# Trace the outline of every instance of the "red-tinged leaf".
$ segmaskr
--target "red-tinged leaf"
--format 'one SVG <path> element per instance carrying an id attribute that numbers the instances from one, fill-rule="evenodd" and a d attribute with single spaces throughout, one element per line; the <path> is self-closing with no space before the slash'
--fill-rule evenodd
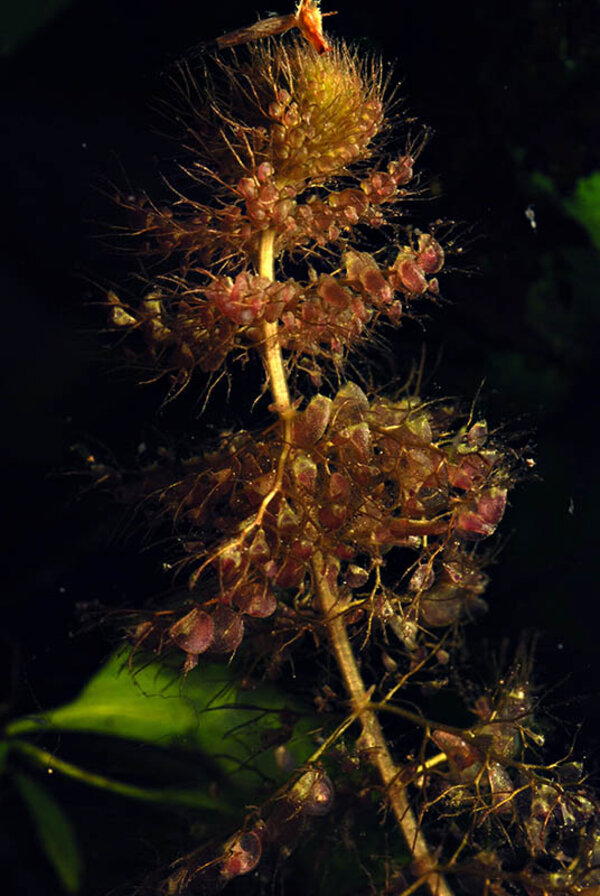
<path id="1" fill-rule="evenodd" d="M 369 408 L 369 401 L 363 390 L 356 383 L 348 382 L 341 387 L 335 396 L 332 408 L 332 419 L 336 428 L 342 425 L 348 425 L 360 422 Z"/>
<path id="2" fill-rule="evenodd" d="M 196 656 L 205 652 L 212 642 L 214 625 L 211 617 L 205 612 L 195 607 L 192 611 L 171 626 L 169 633 L 174 643 L 185 652 Z"/>
<path id="3" fill-rule="evenodd" d="M 232 601 L 238 609 L 248 616 L 255 618 L 266 618 L 272 615 L 277 608 L 277 600 L 273 591 L 268 585 L 259 583 L 254 583 L 245 586 L 234 593 Z"/>
<path id="4" fill-rule="evenodd" d="M 433 274 L 439 272 L 443 266 L 444 262 L 444 251 L 440 244 L 429 234 L 421 234 L 419 238 L 417 262 L 425 274 Z"/>
<path id="5" fill-rule="evenodd" d="M 294 443 L 300 447 L 309 447 L 319 441 L 326 429 L 330 419 L 332 400 L 322 395 L 317 395 L 311 401 L 305 410 L 297 415 L 293 424 L 293 435 Z"/>
<path id="6" fill-rule="evenodd" d="M 351 490 L 351 482 L 349 478 L 337 472 L 333 472 L 330 477 L 329 484 L 329 496 L 332 501 L 344 502 L 347 501 L 350 496 Z"/>
<path id="7" fill-rule="evenodd" d="M 459 511 L 456 518 L 455 525 L 456 530 L 461 537 L 471 540 L 477 540 L 493 534 L 505 511 L 507 496 L 507 490 L 502 488 L 493 488 L 486 492 L 478 499 L 475 509 L 467 509 Z"/>
<path id="8" fill-rule="evenodd" d="M 327 504 L 319 509 L 318 515 L 320 524 L 327 529 L 335 530 L 339 528 L 345 523 L 348 516 L 348 509 L 345 505 L 339 504 Z"/>
<path id="9" fill-rule="evenodd" d="M 487 460 L 478 454 L 475 453 L 464 456 L 460 461 L 457 466 L 449 467 L 449 481 L 452 486 L 467 491 L 474 488 L 480 487 L 485 481 L 490 471 L 490 465 Z"/>
<path id="10" fill-rule="evenodd" d="M 323 298 L 326 303 L 334 308 L 345 309 L 349 306 L 351 298 L 349 291 L 343 287 L 332 277 L 325 277 L 320 283 L 318 289 L 319 295 Z"/>
<path id="11" fill-rule="evenodd" d="M 514 791 L 513 783 L 507 771 L 498 762 L 491 762 L 487 770 L 493 805 L 501 812 L 511 812 L 511 804 L 509 798 Z"/>
<path id="12" fill-rule="evenodd" d="M 314 460 L 305 454 L 298 454 L 294 459 L 291 466 L 292 471 L 292 475 L 297 485 L 308 492 L 313 493 L 316 487 L 318 470 L 317 465 Z"/>
<path id="13" fill-rule="evenodd" d="M 418 295 L 422 295 L 427 291 L 428 287 L 427 281 L 417 261 L 412 258 L 403 258 L 395 263 L 394 268 L 398 278 L 400 288 L 411 294 Z"/>
<path id="14" fill-rule="evenodd" d="M 359 588 L 365 585 L 369 578 L 369 572 L 360 566 L 354 564 L 350 564 L 346 573 L 345 579 L 345 583 L 349 588 L 354 589 Z"/>
<path id="15" fill-rule="evenodd" d="M 340 431 L 340 435 L 347 440 L 347 444 L 343 447 L 346 449 L 350 448 L 359 460 L 365 461 L 369 459 L 371 455 L 371 434 L 369 426 L 366 422 L 362 422 L 347 427 Z"/>
<path id="16" fill-rule="evenodd" d="M 470 778 L 475 776 L 479 770 L 481 763 L 481 755 L 478 750 L 456 735 L 446 731 L 436 730 L 430 735 L 437 747 L 445 753 L 452 769 L 461 781 L 465 782 Z"/>
<path id="17" fill-rule="evenodd" d="M 223 861 L 221 868 L 221 875 L 227 880 L 249 873 L 258 865 L 262 852 L 262 843 L 258 834 L 252 831 L 238 833 L 226 846 L 227 857 Z"/>
<path id="18" fill-rule="evenodd" d="M 214 628 L 213 635 L 213 640 L 211 646 L 211 651 L 218 653 L 229 653 L 235 651 L 243 639 L 244 631 L 244 622 L 242 617 L 237 613 L 225 606 L 218 606 L 212 614 L 212 619 Z"/>

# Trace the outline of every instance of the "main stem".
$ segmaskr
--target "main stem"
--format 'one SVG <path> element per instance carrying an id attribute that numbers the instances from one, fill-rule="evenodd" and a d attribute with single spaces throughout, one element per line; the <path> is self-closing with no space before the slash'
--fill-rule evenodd
<path id="1" fill-rule="evenodd" d="M 408 800 L 406 789 L 402 783 L 400 773 L 391 756 L 386 739 L 376 714 L 370 707 L 370 701 L 345 625 L 339 596 L 333 591 L 315 561 L 314 570 L 317 594 L 333 652 L 335 656 L 350 699 L 352 711 L 359 719 L 362 726 L 361 746 L 378 771 L 385 788 L 391 809 L 405 838 L 413 858 L 412 866 L 415 874 L 427 885 L 433 896 L 452 896 L 452 892 L 443 876 L 435 871 L 435 862 Z"/>
<path id="2" fill-rule="evenodd" d="M 291 420 L 292 410 L 287 380 L 287 375 L 284 366 L 279 338 L 279 326 L 277 320 L 271 323 L 263 321 L 263 361 L 269 380 L 269 384 L 278 414 L 284 422 Z M 259 274 L 270 280 L 274 280 L 274 251 L 275 231 L 267 230 L 262 234 L 259 255 Z"/>
<path id="3" fill-rule="evenodd" d="M 330 644 L 348 693 L 353 713 L 359 720 L 362 727 L 362 745 L 371 762 L 378 770 L 392 810 L 413 857 L 413 869 L 419 881 L 428 886 L 432 896 L 454 896 L 443 876 L 435 870 L 435 862 L 410 805 L 399 771 L 390 754 L 386 739 L 376 714 L 370 707 L 370 702 L 347 631 L 338 594 L 329 585 L 324 574 L 324 557 L 316 556 L 312 562 L 316 593 Z M 279 326 L 276 322 L 263 322 L 263 361 L 277 412 L 281 419 L 285 452 L 289 449 L 293 413 L 279 336 Z M 268 229 L 262 236 L 259 257 L 259 274 L 270 280 L 274 280 L 274 232 Z"/>

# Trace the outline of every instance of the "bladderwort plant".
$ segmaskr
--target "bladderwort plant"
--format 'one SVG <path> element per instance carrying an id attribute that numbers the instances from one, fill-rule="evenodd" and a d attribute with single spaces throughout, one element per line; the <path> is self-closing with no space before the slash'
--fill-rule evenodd
<path id="1" fill-rule="evenodd" d="M 139 614 L 129 626 L 130 650 L 120 664 L 134 681 L 148 662 L 179 670 L 182 693 L 223 659 L 227 682 L 198 714 L 198 730 L 211 726 L 212 713 L 246 706 L 275 721 L 261 730 L 260 749 L 232 762 L 230 741 L 222 740 L 231 778 L 256 766 L 260 784 L 236 812 L 213 823 L 204 839 L 144 882 L 142 890 L 164 895 L 274 892 L 308 839 L 333 831 L 357 869 L 356 886 L 336 889 L 336 871 L 327 878 L 329 893 L 541 895 L 600 893 L 600 836 L 597 801 L 573 757 L 546 758 L 532 681 L 531 656 L 524 648 L 495 684 L 479 694 L 456 683 L 465 626 L 483 612 L 491 538 L 502 519 L 510 490 L 526 470 L 529 461 L 454 400 L 428 400 L 415 377 L 395 393 L 375 388 L 355 360 L 385 326 L 397 327 L 439 298 L 438 278 L 450 250 L 439 223 L 423 231 L 406 225 L 411 200 L 424 192 L 414 171 L 424 138 L 404 135 L 391 84 L 379 61 L 323 34 L 321 15 L 313 0 L 301 0 L 294 15 L 274 17 L 221 38 L 196 66 L 185 63 L 174 76 L 167 109 L 187 158 L 166 200 L 120 195 L 131 222 L 134 251 L 154 264 L 136 302 L 108 293 L 113 329 L 139 348 L 154 377 L 166 376 L 171 399 L 185 388 L 210 393 L 224 376 L 241 390 L 243 366 L 256 358 L 264 367 L 262 395 L 247 394 L 249 408 L 266 396 L 269 419 L 249 430 L 227 431 L 194 455 L 178 456 L 172 451 L 119 486 L 122 493 L 177 534 L 171 564 L 189 585 L 165 605 Z M 448 692 L 464 701 L 456 725 L 430 717 L 426 695 Z M 26 742 L 27 725 L 14 723 L 15 749 L 76 778 L 73 768 Z M 304 717 L 294 686 L 294 669 L 310 664 L 315 709 Z M 289 700 L 273 709 L 256 698 L 265 679 L 289 689 Z M 104 786 L 135 798 L 135 788 L 103 781 Z M 285 893 L 306 891 L 288 878 Z M 326 877 L 327 855 L 319 857 Z"/>

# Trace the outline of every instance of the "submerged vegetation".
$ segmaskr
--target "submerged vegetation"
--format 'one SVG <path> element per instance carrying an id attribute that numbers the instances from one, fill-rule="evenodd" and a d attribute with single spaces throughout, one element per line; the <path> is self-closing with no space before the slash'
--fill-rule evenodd
<path id="1" fill-rule="evenodd" d="M 164 896 L 222 892 L 409 893 L 592 896 L 600 891 L 598 805 L 582 765 L 568 753 L 548 755 L 549 728 L 536 690 L 532 644 L 525 641 L 487 684 L 469 680 L 465 648 L 486 608 L 487 570 L 496 556 L 495 537 L 515 485 L 535 466 L 526 448 L 483 419 L 475 404 L 425 395 L 420 372 L 411 371 L 403 385 L 379 383 L 368 359 L 387 351 L 383 334 L 437 310 L 446 268 L 462 251 L 452 227 L 438 220 L 428 228 L 409 223 L 415 201 L 427 193 L 416 169 L 427 135 L 404 122 L 393 84 L 377 59 L 323 36 L 318 7 L 310 0 L 301 0 L 293 21 L 266 38 L 250 27 L 174 74 L 163 110 L 184 157 L 160 198 L 123 192 L 117 199 L 129 223 L 121 236 L 143 271 L 127 299 L 116 287 L 105 296 L 112 329 L 151 380 L 164 380 L 167 401 L 194 390 L 206 405 L 226 382 L 251 422 L 246 428 L 230 426 L 195 450 L 170 447 L 132 473 L 92 457 L 92 474 L 164 539 L 164 566 L 175 573 L 176 589 L 144 608 L 119 615 L 127 642 L 71 704 L 8 723 L 2 748 L 17 766 L 16 785 L 38 824 L 46 850 L 68 892 L 80 889 L 82 873 L 69 822 L 44 787 L 19 764 L 28 763 L 129 799 L 179 807 L 191 818 L 185 849 L 161 861 L 135 889 Z M 173 783 L 152 786 L 89 771 L 58 756 L 43 735 L 63 731 L 116 736 L 177 756 Z M 259 389 L 247 370 L 262 369 Z"/>

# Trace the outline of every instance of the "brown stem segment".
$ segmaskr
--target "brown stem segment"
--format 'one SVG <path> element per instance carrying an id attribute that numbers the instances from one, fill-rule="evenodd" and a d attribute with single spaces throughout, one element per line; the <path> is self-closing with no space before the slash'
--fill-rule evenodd
<path id="1" fill-rule="evenodd" d="M 405 838 L 413 858 L 412 865 L 414 873 L 428 886 L 432 896 L 452 896 L 452 892 L 443 876 L 434 870 L 435 862 L 409 803 L 406 790 L 401 781 L 399 771 L 390 754 L 385 737 L 376 714 L 370 707 L 370 701 L 348 635 L 338 597 L 332 590 L 316 561 L 314 567 L 316 590 L 331 645 L 349 696 L 353 713 L 358 717 L 362 726 L 362 744 L 373 765 L 377 768 L 386 790 L 388 800 L 398 824 Z"/>
<path id="2" fill-rule="evenodd" d="M 316 592 L 333 652 L 335 656 L 349 696 L 353 713 L 362 724 L 362 742 L 372 763 L 378 770 L 393 812 L 413 857 L 413 869 L 419 880 L 428 886 L 432 896 L 453 896 L 445 878 L 435 870 L 435 863 L 408 800 L 405 788 L 401 782 L 399 772 L 390 754 L 385 737 L 376 714 L 370 707 L 370 702 L 345 626 L 338 596 L 329 585 L 325 575 L 323 557 L 315 557 L 313 569 Z M 285 462 L 289 448 L 291 424 L 293 413 L 278 333 L 278 322 L 263 323 L 263 361 L 276 408 L 282 422 L 284 437 L 283 457 Z M 274 231 L 265 231 L 262 236 L 259 257 L 259 273 L 269 279 L 274 279 Z"/>

